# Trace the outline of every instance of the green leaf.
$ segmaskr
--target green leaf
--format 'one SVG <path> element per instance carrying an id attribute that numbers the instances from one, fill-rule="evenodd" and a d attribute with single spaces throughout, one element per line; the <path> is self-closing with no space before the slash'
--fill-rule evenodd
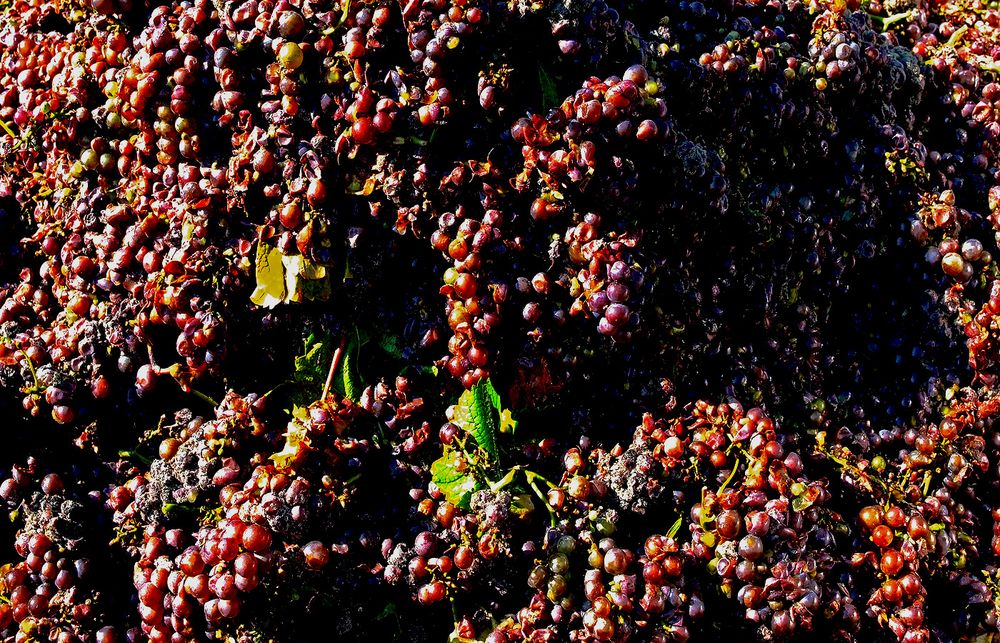
<path id="1" fill-rule="evenodd" d="M 673 524 L 667 533 L 667 537 L 673 539 L 676 535 L 680 529 L 683 523 L 682 517 L 679 516 Z"/>
<path id="2" fill-rule="evenodd" d="M 320 278 L 318 279 L 310 279 L 300 282 L 301 290 L 301 294 L 304 299 L 310 301 L 327 301 L 332 294 L 333 290 L 329 279 Z"/>
<path id="3" fill-rule="evenodd" d="M 499 423 L 498 430 L 502 433 L 512 433 L 516 430 L 517 422 L 513 418 L 510 410 L 503 408 L 499 393 L 498 393 L 490 380 L 487 378 L 484 382 L 486 393 L 493 407 L 499 415 Z"/>
<path id="4" fill-rule="evenodd" d="M 471 469 L 462 454 L 453 451 L 445 454 L 431 464 L 432 479 L 448 501 L 459 508 L 469 509 L 471 496 L 476 491 L 485 487 L 471 474 Z"/>
<path id="5" fill-rule="evenodd" d="M 378 622 L 396 614 L 398 609 L 395 603 L 390 601 L 385 607 L 380 614 L 374 617 L 374 621 Z"/>
<path id="6" fill-rule="evenodd" d="M 561 101 L 553 78 L 546 71 L 541 65 L 538 69 L 539 82 L 541 90 L 542 104 L 543 109 L 549 109 L 558 106 Z"/>
<path id="7" fill-rule="evenodd" d="M 397 336 L 389 334 L 380 336 L 379 341 L 379 346 L 390 356 L 396 359 L 403 359 L 403 349 Z"/>
<path id="8" fill-rule="evenodd" d="M 331 342 L 329 334 L 325 332 L 318 334 L 312 331 L 304 341 L 304 352 L 294 358 L 294 381 L 306 387 L 322 386 L 331 356 L 330 346 Z"/>
<path id="9" fill-rule="evenodd" d="M 454 420 L 462 429 L 471 434 L 479 446 L 495 464 L 499 456 L 496 438 L 498 430 L 498 419 L 496 410 L 490 394 L 492 387 L 481 379 L 475 386 L 463 392 L 456 406 Z"/>
<path id="10" fill-rule="evenodd" d="M 284 255 L 282 259 L 286 280 L 286 288 L 289 294 L 287 301 L 294 302 L 301 302 L 305 298 L 317 298 L 325 290 L 330 290 L 326 278 L 326 269 L 312 262 L 302 255 Z"/>
<path id="11" fill-rule="evenodd" d="M 452 451 L 443 455 L 432 463 L 431 467 L 432 479 L 439 487 L 444 484 L 450 484 L 468 476 L 465 472 L 467 468 L 467 464 L 460 453 Z"/>
<path id="12" fill-rule="evenodd" d="M 357 368 L 355 356 L 358 347 L 355 343 L 354 350 L 347 350 L 343 358 L 343 364 L 341 370 L 342 375 L 341 379 L 343 386 L 345 397 L 354 401 L 358 400 L 360 393 L 360 377 L 357 372 Z"/>
<path id="13" fill-rule="evenodd" d="M 490 402 L 495 410 L 499 413 L 502 411 L 502 403 L 499 395 L 492 383 L 488 378 L 480 381 L 477 385 L 481 384 Z"/>
<path id="14" fill-rule="evenodd" d="M 358 368 L 360 348 L 368 342 L 368 336 L 355 327 L 345 346 L 341 361 L 334 376 L 332 388 L 343 396 L 355 402 L 359 400 L 361 394 L 364 389 L 364 385 Z"/>

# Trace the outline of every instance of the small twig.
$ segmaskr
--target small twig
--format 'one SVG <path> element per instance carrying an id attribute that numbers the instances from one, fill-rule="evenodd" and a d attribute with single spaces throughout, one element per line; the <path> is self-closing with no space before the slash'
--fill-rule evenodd
<path id="1" fill-rule="evenodd" d="M 339 364 L 343 350 L 346 344 L 346 336 L 343 336 L 338 347 L 334 353 L 331 365 L 324 386 L 321 399 L 326 399 L 332 386 L 334 376 Z"/>

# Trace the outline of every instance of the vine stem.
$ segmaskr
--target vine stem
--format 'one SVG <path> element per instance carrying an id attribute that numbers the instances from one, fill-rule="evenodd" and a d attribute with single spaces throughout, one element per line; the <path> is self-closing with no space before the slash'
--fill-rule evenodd
<path id="1" fill-rule="evenodd" d="M 335 373 L 339 365 L 344 348 L 346 344 L 346 336 L 342 336 L 338 348 L 335 350 L 332 361 L 324 386 L 321 399 L 326 399 L 332 386 Z"/>

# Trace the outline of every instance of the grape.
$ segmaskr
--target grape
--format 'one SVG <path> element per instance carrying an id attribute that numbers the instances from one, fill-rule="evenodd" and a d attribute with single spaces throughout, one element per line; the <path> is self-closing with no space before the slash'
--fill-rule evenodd
<path id="1" fill-rule="evenodd" d="M 321 543 L 317 541 L 312 541 L 303 547 L 303 553 L 308 567 L 315 569 L 320 569 L 326 566 L 329 561 L 329 550 Z"/>

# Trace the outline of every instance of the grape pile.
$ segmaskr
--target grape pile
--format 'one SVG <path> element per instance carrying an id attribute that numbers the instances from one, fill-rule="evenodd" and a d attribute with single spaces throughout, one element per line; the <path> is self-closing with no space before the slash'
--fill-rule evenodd
<path id="1" fill-rule="evenodd" d="M 979 0 L 678 0 L 536 0 L 12 0 L 0 3 L 0 411 L 7 419 L 0 501 L 10 518 L 0 530 L 0 639 L 95 643 L 234 641 L 547 641 L 828 640 L 906 642 L 990 640 L 1000 633 L 1000 120 L 1000 9 Z"/>

